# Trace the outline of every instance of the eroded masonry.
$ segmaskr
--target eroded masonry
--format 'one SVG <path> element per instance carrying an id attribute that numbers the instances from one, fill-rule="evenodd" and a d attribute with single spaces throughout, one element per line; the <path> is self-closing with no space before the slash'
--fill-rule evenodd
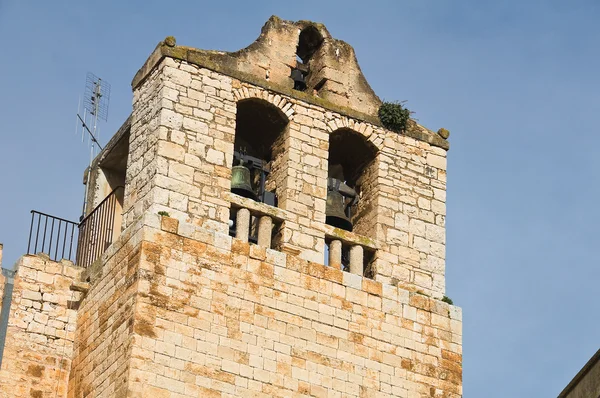
<path id="1" fill-rule="evenodd" d="M 39 213 L 33 213 L 29 253 L 21 258 L 16 272 L 0 374 L 1 397 L 462 397 L 461 309 L 445 302 L 446 134 L 432 132 L 412 121 L 400 133 L 383 128 L 377 115 L 381 103 L 361 73 L 352 46 L 333 38 L 323 25 L 306 21 L 290 22 L 272 16 L 253 45 L 233 53 L 180 47 L 171 36 L 160 43 L 133 79 L 133 110 L 129 118 L 104 148 L 86 174 L 87 194 L 86 216 L 76 223 Z M 53 247 L 40 249 L 41 230 L 45 230 L 44 241 L 59 238 Z"/>

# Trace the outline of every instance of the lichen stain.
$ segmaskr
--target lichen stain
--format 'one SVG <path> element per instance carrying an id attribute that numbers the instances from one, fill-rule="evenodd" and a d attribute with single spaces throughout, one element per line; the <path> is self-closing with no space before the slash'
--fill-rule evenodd
<path id="1" fill-rule="evenodd" d="M 273 278 L 274 274 L 274 268 L 273 266 L 263 262 L 262 261 L 259 267 L 259 275 L 260 275 L 267 278 Z"/>
<path id="2" fill-rule="evenodd" d="M 38 378 L 43 376 L 44 368 L 45 370 L 44 366 L 38 365 L 29 365 L 27 370 L 27 374 L 34 377 L 38 377 Z"/>
<path id="3" fill-rule="evenodd" d="M 414 366 L 413 365 L 412 361 L 408 359 L 402 359 L 401 362 L 401 367 L 406 370 L 411 371 L 413 371 Z"/>
<path id="4" fill-rule="evenodd" d="M 141 336 L 149 337 L 152 338 L 156 338 L 157 336 L 156 332 L 154 331 L 154 327 L 148 320 L 144 319 L 137 319 L 134 323 L 134 332 Z"/>
<path id="5" fill-rule="evenodd" d="M 352 332 L 350 332 L 349 336 L 349 340 L 352 342 L 360 344 L 363 344 L 364 336 L 364 335 L 358 333 Z"/>
<path id="6" fill-rule="evenodd" d="M 195 257 L 199 257 L 203 256 L 207 249 L 207 245 L 204 243 L 191 239 L 184 239 L 183 243 L 185 251 L 185 253 L 189 254 Z"/>

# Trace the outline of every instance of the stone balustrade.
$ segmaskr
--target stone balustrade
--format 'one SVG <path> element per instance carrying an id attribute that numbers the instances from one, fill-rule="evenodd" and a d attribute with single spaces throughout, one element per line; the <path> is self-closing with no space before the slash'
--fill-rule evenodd
<path id="1" fill-rule="evenodd" d="M 284 221 L 290 219 L 291 214 L 284 210 L 277 208 L 231 193 L 228 193 L 227 198 L 231 203 L 232 213 L 235 213 L 235 238 L 245 242 L 253 241 L 252 237 L 255 237 L 255 243 L 266 248 L 272 248 L 273 243 L 272 238 L 274 228 L 278 229 Z"/>
<path id="2" fill-rule="evenodd" d="M 296 215 L 288 211 L 270 206 L 229 192 L 225 198 L 230 201 L 233 214 L 235 211 L 235 238 L 245 242 L 252 241 L 251 236 L 256 236 L 254 243 L 267 248 L 273 248 L 272 235 L 273 227 L 279 228 L 284 221 L 290 221 L 295 222 Z M 329 248 L 327 261 L 323 261 L 336 269 L 345 270 L 357 275 L 369 276 L 366 268 L 378 248 L 375 241 L 367 237 L 323 224 L 320 229 L 324 234 Z M 343 256 L 347 261 L 342 261 Z"/>
<path id="3" fill-rule="evenodd" d="M 349 272 L 355 274 L 363 276 L 370 276 L 365 274 L 366 267 L 373 256 L 378 247 L 374 240 L 361 235 L 336 228 L 329 225 L 323 225 L 323 231 L 325 234 L 329 249 L 328 256 L 328 265 L 342 270 L 346 264 Z M 342 260 L 344 253 L 347 253 L 348 261 L 344 265 Z"/>

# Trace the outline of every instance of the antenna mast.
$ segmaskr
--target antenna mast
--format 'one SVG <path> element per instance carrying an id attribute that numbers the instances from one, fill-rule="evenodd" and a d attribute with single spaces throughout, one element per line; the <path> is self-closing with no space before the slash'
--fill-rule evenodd
<path id="1" fill-rule="evenodd" d="M 81 101 L 79 102 L 77 117 L 78 118 L 77 129 L 78 133 L 81 125 L 82 143 L 87 135 L 90 146 L 90 159 L 87 174 L 88 176 L 93 160 L 96 155 L 96 149 L 101 150 L 103 149 L 99 141 L 99 134 L 98 121 L 99 119 L 107 121 L 110 95 L 110 84 L 96 76 L 92 73 L 88 72 L 86 78 L 86 84 L 84 93 L 83 110 L 83 118 L 80 113 Z M 89 190 L 86 176 L 84 199 L 82 214 L 82 219 L 85 215 L 88 192 Z"/>

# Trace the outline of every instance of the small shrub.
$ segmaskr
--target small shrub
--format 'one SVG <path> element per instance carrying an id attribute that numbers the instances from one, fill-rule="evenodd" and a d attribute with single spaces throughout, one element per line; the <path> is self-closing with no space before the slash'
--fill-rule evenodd
<path id="1" fill-rule="evenodd" d="M 405 130 L 409 121 L 411 112 L 403 106 L 403 102 L 383 102 L 379 109 L 378 114 L 380 120 L 387 129 L 397 132 L 401 132 Z"/>
<path id="2" fill-rule="evenodd" d="M 442 301 L 451 305 L 453 305 L 453 300 L 446 296 L 443 296 Z"/>
<path id="3" fill-rule="evenodd" d="M 165 217 L 170 217 L 169 213 L 165 211 L 160 211 L 159 210 L 158 215 Z"/>

